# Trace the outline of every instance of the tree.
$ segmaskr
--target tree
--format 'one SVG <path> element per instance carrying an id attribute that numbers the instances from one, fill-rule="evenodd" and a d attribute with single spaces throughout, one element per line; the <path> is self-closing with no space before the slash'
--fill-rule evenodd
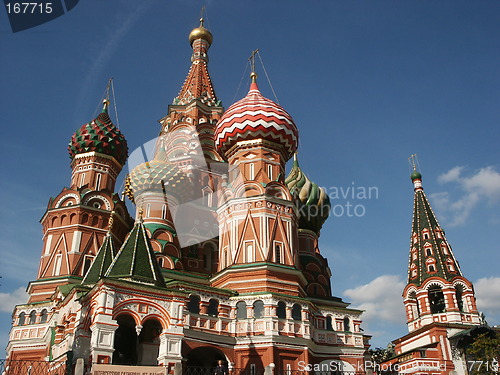
<path id="1" fill-rule="evenodd" d="M 468 359 L 468 366 L 470 373 L 474 375 L 483 374 L 498 374 L 498 362 L 500 358 L 500 335 L 493 331 L 489 331 L 478 335 L 466 350 Z"/>

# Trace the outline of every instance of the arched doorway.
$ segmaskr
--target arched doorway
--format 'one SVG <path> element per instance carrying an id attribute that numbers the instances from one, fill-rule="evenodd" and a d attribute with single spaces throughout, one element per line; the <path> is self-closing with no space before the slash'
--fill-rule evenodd
<path id="1" fill-rule="evenodd" d="M 212 374 L 211 369 L 215 368 L 218 360 L 223 360 L 227 367 L 227 361 L 225 356 L 220 350 L 210 347 L 199 347 L 189 351 L 187 355 L 187 362 L 186 364 L 188 368 L 190 367 L 207 368 L 207 374 Z"/>
<path id="2" fill-rule="evenodd" d="M 138 355 L 138 364 L 145 366 L 154 366 L 158 364 L 157 358 L 158 359 L 160 343 L 160 335 L 163 329 L 161 324 L 156 318 L 152 318 L 145 321 L 142 328 L 139 336 Z"/>
<path id="3" fill-rule="evenodd" d="M 136 365 L 138 360 L 137 355 L 137 335 L 135 327 L 136 325 L 135 321 L 131 315 L 127 314 L 120 314 L 117 318 L 118 327 L 115 332 L 114 343 L 114 350 L 112 362 L 113 364 L 128 365 Z"/>

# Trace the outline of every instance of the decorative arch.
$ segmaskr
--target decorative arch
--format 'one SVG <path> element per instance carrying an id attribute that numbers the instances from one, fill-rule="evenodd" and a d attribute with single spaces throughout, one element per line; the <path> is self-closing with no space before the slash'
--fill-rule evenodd
<path id="1" fill-rule="evenodd" d="M 54 207 L 54 208 L 58 208 L 63 206 L 67 206 L 69 202 L 73 202 L 75 204 L 79 204 L 80 202 L 80 198 L 78 194 L 74 193 L 68 193 L 59 198 Z"/>
<path id="2" fill-rule="evenodd" d="M 250 181 L 246 181 L 246 182 L 236 187 L 235 192 L 235 198 L 248 197 L 248 196 L 261 195 L 264 193 L 263 187 L 258 183 Z"/>
<path id="3" fill-rule="evenodd" d="M 266 186 L 265 194 L 269 196 L 291 201 L 292 197 L 288 189 L 285 188 L 282 184 L 278 182 L 273 181 L 269 183 Z"/>

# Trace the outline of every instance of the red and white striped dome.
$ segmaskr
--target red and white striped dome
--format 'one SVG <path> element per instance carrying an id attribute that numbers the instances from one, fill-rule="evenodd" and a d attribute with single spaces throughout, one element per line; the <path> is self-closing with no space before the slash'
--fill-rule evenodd
<path id="1" fill-rule="evenodd" d="M 260 92 L 256 83 L 252 82 L 247 96 L 230 106 L 219 121 L 215 130 L 215 145 L 219 153 L 223 155 L 235 144 L 239 141 L 245 140 L 262 139 L 281 144 L 283 147 L 286 160 L 290 158 L 298 148 L 298 130 L 291 117 L 282 107 L 271 100 L 264 97 Z"/>

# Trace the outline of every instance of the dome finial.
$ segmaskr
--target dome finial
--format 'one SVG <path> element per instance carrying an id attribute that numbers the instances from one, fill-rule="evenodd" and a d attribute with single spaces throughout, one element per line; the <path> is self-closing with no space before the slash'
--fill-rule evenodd
<path id="1" fill-rule="evenodd" d="M 409 157 L 409 162 L 413 172 L 411 173 L 410 177 L 413 183 L 415 191 L 420 190 L 422 190 L 422 176 L 420 172 L 419 173 L 417 169 L 418 161 L 417 154 L 414 154 Z"/>
<path id="2" fill-rule="evenodd" d="M 110 102 L 108 99 L 104 99 L 103 102 L 103 107 L 101 112 L 104 113 L 108 113 L 108 109 Z"/>
<path id="3" fill-rule="evenodd" d="M 256 72 L 255 71 L 255 57 L 259 50 L 260 49 L 255 49 L 257 50 L 252 51 L 252 53 L 248 60 L 250 61 L 251 69 L 250 77 L 251 79 L 252 84 L 256 84 L 257 78 L 258 76 Z"/>
<path id="4" fill-rule="evenodd" d="M 193 42 L 198 39 L 202 39 L 208 42 L 208 46 L 212 45 L 213 37 L 210 31 L 204 27 L 204 20 L 203 15 L 204 11 L 206 13 L 205 9 L 203 6 L 201 13 L 200 21 L 200 25 L 196 28 L 193 29 L 189 35 L 189 41 L 192 46 Z"/>

